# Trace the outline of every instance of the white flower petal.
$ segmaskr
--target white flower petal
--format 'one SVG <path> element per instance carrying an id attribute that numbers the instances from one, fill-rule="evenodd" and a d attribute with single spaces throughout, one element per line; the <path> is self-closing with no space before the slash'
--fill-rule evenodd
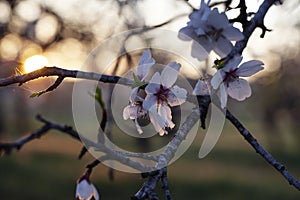
<path id="1" fill-rule="evenodd" d="M 149 83 L 158 84 L 158 86 L 161 82 L 160 79 L 161 81 L 161 77 L 159 73 L 160 72 L 156 72 L 152 77 L 149 82 Z"/>
<path id="2" fill-rule="evenodd" d="M 220 37 L 215 43 L 214 41 L 214 45 L 213 49 L 216 53 L 217 54 L 222 58 L 228 55 L 232 49 L 233 47 L 232 43 L 229 40 L 222 37 Z"/>
<path id="3" fill-rule="evenodd" d="M 239 55 L 237 56 L 236 56 L 230 60 L 228 62 L 221 70 L 227 72 L 231 72 L 236 69 L 242 60 L 243 58 L 243 57 Z"/>
<path id="4" fill-rule="evenodd" d="M 164 121 L 161 116 L 160 117 L 158 113 L 157 114 L 156 108 L 152 107 L 149 111 L 149 116 L 150 120 L 154 127 L 157 132 L 161 135 L 163 135 L 165 133 L 165 129 L 163 129 L 167 126 L 166 125 Z"/>
<path id="5" fill-rule="evenodd" d="M 76 198 L 79 198 L 81 200 L 90 200 L 92 197 L 94 193 L 94 189 L 92 184 L 88 183 L 89 182 L 85 179 L 84 179 L 78 183 L 76 187 Z"/>
<path id="6" fill-rule="evenodd" d="M 170 107 L 166 104 L 163 104 L 160 106 L 159 107 L 158 113 L 164 121 L 166 125 L 166 127 L 173 128 L 174 128 L 175 124 L 172 121 L 172 116 Z"/>
<path id="7" fill-rule="evenodd" d="M 145 89 L 145 90 L 147 94 L 154 94 L 158 92 L 160 88 L 161 81 L 161 77 L 159 73 L 160 72 L 156 72 L 152 77 Z"/>
<path id="8" fill-rule="evenodd" d="M 143 81 L 145 79 L 149 72 L 150 68 L 154 65 L 155 61 L 152 57 L 151 55 L 151 51 L 149 49 L 145 51 L 143 52 L 145 53 L 143 53 L 139 63 L 138 66 L 138 77 Z"/>
<path id="9" fill-rule="evenodd" d="M 208 24 L 212 26 L 216 29 L 218 30 L 219 29 L 223 29 L 229 25 L 229 22 L 227 17 L 225 13 L 220 13 L 219 14 L 218 9 L 214 8 L 211 12 L 209 16 L 208 17 Z"/>
<path id="10" fill-rule="evenodd" d="M 149 111 L 153 106 L 157 107 L 157 97 L 155 95 L 151 95 L 151 93 L 149 96 L 148 94 L 143 102 L 142 106 L 144 109 Z"/>
<path id="11" fill-rule="evenodd" d="M 190 20 L 191 18 L 190 25 L 194 28 L 196 28 L 200 26 L 203 22 L 202 17 L 202 13 L 198 10 L 193 12 L 189 15 Z"/>
<path id="12" fill-rule="evenodd" d="M 213 46 L 211 42 L 210 43 L 206 37 L 207 36 L 199 36 L 194 42 L 193 40 L 192 47 L 192 51 L 191 53 L 192 57 L 196 58 L 200 61 L 206 60 L 209 54 L 208 53 L 212 50 Z"/>
<path id="13" fill-rule="evenodd" d="M 245 80 L 240 78 L 234 81 L 229 83 L 228 90 L 228 94 L 233 98 L 239 100 L 237 101 L 242 101 L 246 98 L 251 96 L 251 89 L 249 83 Z"/>
<path id="14" fill-rule="evenodd" d="M 228 94 L 227 93 L 227 89 L 224 83 L 223 82 L 220 86 L 220 98 L 222 110 L 223 109 L 226 107 L 227 103 Z"/>
<path id="15" fill-rule="evenodd" d="M 197 82 L 193 91 L 193 95 L 209 95 L 210 93 L 208 85 L 205 81 L 199 79 Z"/>
<path id="16" fill-rule="evenodd" d="M 234 41 L 238 41 L 243 39 L 244 37 L 243 33 L 238 29 L 232 26 L 229 26 L 223 30 L 222 34 L 229 40 Z"/>
<path id="17" fill-rule="evenodd" d="M 204 3 L 203 5 L 201 2 L 200 9 L 193 12 L 189 15 L 190 20 L 190 25 L 195 28 L 197 28 L 202 25 L 205 24 L 211 12 L 210 8 Z"/>
<path id="18" fill-rule="evenodd" d="M 196 31 L 195 32 L 197 35 L 198 36 L 207 34 L 205 32 L 202 28 L 198 28 L 194 30 Z"/>
<path id="19" fill-rule="evenodd" d="M 156 94 L 160 89 L 161 84 L 160 86 L 160 84 L 152 83 L 148 83 L 148 84 L 145 89 L 147 95 L 148 94 Z"/>
<path id="20" fill-rule="evenodd" d="M 154 59 L 152 58 L 150 49 L 146 50 L 145 50 L 142 55 L 140 59 L 139 64 L 140 65 L 151 63 L 155 62 L 154 61 Z"/>
<path id="21" fill-rule="evenodd" d="M 162 127 L 158 121 L 156 117 L 156 115 L 151 112 L 149 112 L 149 117 L 152 124 L 157 132 L 160 132 L 162 129 Z"/>
<path id="22" fill-rule="evenodd" d="M 240 66 L 238 70 L 236 71 L 236 75 L 246 77 L 248 77 L 262 70 L 263 69 L 265 68 L 261 66 L 264 64 L 260 61 L 256 60 L 252 60 L 247 62 L 246 62 L 241 65 Z"/>
<path id="23" fill-rule="evenodd" d="M 194 28 L 190 26 L 186 26 L 188 27 L 185 27 L 179 30 L 178 37 L 180 39 L 184 41 L 189 41 L 193 39 L 196 39 L 197 36 L 194 31 Z"/>
<path id="24" fill-rule="evenodd" d="M 126 106 L 123 110 L 123 118 L 124 120 L 128 120 L 130 117 L 130 105 Z"/>
<path id="25" fill-rule="evenodd" d="M 168 98 L 168 103 L 171 107 L 176 106 L 183 104 L 186 100 L 187 96 L 187 91 L 185 89 L 181 88 L 176 85 L 169 91 Z"/>
<path id="26" fill-rule="evenodd" d="M 93 195 L 95 200 L 99 200 L 100 198 L 99 199 L 99 194 L 96 188 L 92 183 L 91 185 L 93 189 Z"/>
<path id="27" fill-rule="evenodd" d="M 214 75 L 211 80 L 211 84 L 213 88 L 214 89 L 216 90 L 220 85 L 223 81 L 223 76 L 222 78 L 221 70 L 218 70 Z"/>
<path id="28" fill-rule="evenodd" d="M 180 64 L 175 62 L 171 62 L 166 66 L 162 72 L 161 77 L 161 82 L 164 87 L 169 88 L 176 82 L 181 65 Z"/>
<path id="29" fill-rule="evenodd" d="M 136 119 L 138 117 L 137 113 L 140 106 L 141 105 L 136 105 L 133 104 L 126 106 L 123 111 L 123 118 L 124 120 L 131 119 Z"/>
<path id="30" fill-rule="evenodd" d="M 209 7 L 205 2 L 204 0 L 201 0 L 200 7 L 199 11 L 200 11 L 202 17 L 201 18 L 202 21 L 206 21 L 207 20 L 210 13 L 211 13 L 211 9 Z"/>

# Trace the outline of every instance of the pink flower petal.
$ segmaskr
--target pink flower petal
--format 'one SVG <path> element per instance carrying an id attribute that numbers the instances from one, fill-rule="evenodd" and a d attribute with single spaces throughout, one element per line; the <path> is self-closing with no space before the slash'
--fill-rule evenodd
<path id="1" fill-rule="evenodd" d="M 222 37 L 220 37 L 214 44 L 213 50 L 222 58 L 228 55 L 229 54 L 233 47 L 232 43 L 229 40 Z"/>
<path id="2" fill-rule="evenodd" d="M 123 116 L 124 120 L 131 119 L 136 119 L 138 117 L 137 114 L 139 107 L 140 106 L 129 105 L 125 107 L 123 111 Z"/>
<path id="3" fill-rule="evenodd" d="M 172 117 L 171 110 L 169 106 L 165 104 L 163 104 L 160 106 L 159 107 L 158 113 L 164 121 L 166 125 L 165 127 L 174 128 L 175 124 L 172 121 Z"/>
<path id="4" fill-rule="evenodd" d="M 214 8 L 211 12 L 209 16 L 208 17 L 208 24 L 212 26 L 216 29 L 223 29 L 229 25 L 229 22 L 227 16 L 226 17 L 225 13 L 220 13 L 219 14 L 218 9 Z"/>
<path id="5" fill-rule="evenodd" d="M 234 41 L 238 41 L 243 39 L 244 37 L 243 33 L 238 29 L 232 26 L 229 26 L 223 30 L 222 34 L 229 40 Z"/>
<path id="6" fill-rule="evenodd" d="M 190 14 L 189 17 L 191 19 L 190 23 L 191 21 L 190 25 L 194 28 L 196 28 L 200 26 L 203 22 L 202 17 L 202 13 L 198 11 L 195 11 Z"/>
<path id="7" fill-rule="evenodd" d="M 130 112 L 131 114 L 130 109 L 130 105 L 129 105 L 125 107 L 123 111 L 123 118 L 124 120 L 128 120 L 130 117 Z"/>
<path id="8" fill-rule="evenodd" d="M 145 53 L 143 53 L 139 63 L 138 66 L 138 77 L 143 81 L 148 74 L 151 67 L 152 66 L 154 65 L 155 61 L 152 57 L 151 55 L 151 51 L 149 49 L 145 51 L 143 52 Z"/>
<path id="9" fill-rule="evenodd" d="M 97 190 L 93 184 L 88 183 L 88 181 L 84 179 L 85 180 L 80 181 L 77 185 L 76 190 L 76 198 L 79 198 L 81 200 L 87 200 L 92 199 L 93 196 L 96 200 L 99 200 L 99 195 Z"/>
<path id="10" fill-rule="evenodd" d="M 202 28 L 198 28 L 194 30 L 196 31 L 195 32 L 197 35 L 198 36 L 207 34 L 205 32 Z"/>
<path id="11" fill-rule="evenodd" d="M 256 60 L 252 60 L 247 62 L 246 62 L 242 64 L 236 72 L 236 75 L 246 77 L 248 77 L 264 69 L 265 68 L 261 65 L 265 65 L 260 61 Z"/>
<path id="12" fill-rule="evenodd" d="M 165 132 L 164 128 L 166 125 L 162 118 L 159 116 L 156 110 L 152 108 L 149 112 L 149 117 L 152 124 L 157 132 L 161 135 L 163 135 Z"/>
<path id="13" fill-rule="evenodd" d="M 191 53 L 192 57 L 196 58 L 200 61 L 206 60 L 209 54 L 208 53 L 212 50 L 213 46 L 212 43 L 207 40 L 206 36 L 201 36 L 199 37 L 193 41 L 192 46 L 192 51 Z"/>
<path id="14" fill-rule="evenodd" d="M 220 85 L 223 81 L 223 76 L 222 78 L 221 70 L 218 70 L 212 78 L 211 80 L 211 84 L 213 88 L 214 89 L 216 90 Z"/>
<path id="15" fill-rule="evenodd" d="M 209 15 L 210 15 L 211 11 L 210 7 L 206 4 L 204 0 L 201 0 L 200 7 L 199 11 L 200 11 L 202 17 L 201 18 L 202 21 L 206 21 L 207 20 Z"/>
<path id="16" fill-rule="evenodd" d="M 161 77 L 159 73 L 160 72 L 156 72 L 152 77 L 145 89 L 146 93 L 149 94 L 149 93 L 151 94 L 155 94 L 160 88 L 161 81 Z"/>
<path id="17" fill-rule="evenodd" d="M 148 94 L 143 102 L 142 106 L 144 109 L 149 111 L 152 107 L 157 107 L 157 97 L 153 95 L 150 94 L 149 96 Z"/>
<path id="18" fill-rule="evenodd" d="M 234 81 L 229 83 L 228 90 L 228 94 L 233 98 L 239 100 L 237 101 L 242 101 L 246 98 L 251 96 L 251 89 L 249 83 L 245 80 L 240 78 Z"/>
<path id="19" fill-rule="evenodd" d="M 197 36 L 194 31 L 194 28 L 190 26 L 186 26 L 188 27 L 185 27 L 179 30 L 178 36 L 179 38 L 180 39 L 184 41 L 189 41 L 193 39 L 195 40 L 197 37 Z"/>
<path id="20" fill-rule="evenodd" d="M 202 23 L 207 20 L 208 17 L 211 11 L 209 7 L 204 1 L 205 0 L 201 0 L 200 9 L 196 11 L 193 12 L 189 17 L 190 19 L 196 23 L 195 26 L 196 24 L 197 26 L 197 22 L 201 22 Z"/>
<path id="21" fill-rule="evenodd" d="M 179 71 L 179 70 L 181 67 L 180 63 L 172 62 L 166 66 L 162 72 L 161 77 L 161 81 L 163 86 L 167 88 L 169 88 L 176 82 Z"/>
<path id="22" fill-rule="evenodd" d="M 236 56 L 230 60 L 228 62 L 221 70 L 222 70 L 226 72 L 230 72 L 236 69 L 242 60 L 244 58 L 242 57 L 238 55 L 239 56 Z"/>
<path id="23" fill-rule="evenodd" d="M 99 196 L 98 192 L 96 188 L 92 183 L 91 185 L 93 189 L 93 195 L 95 200 L 99 200 Z"/>

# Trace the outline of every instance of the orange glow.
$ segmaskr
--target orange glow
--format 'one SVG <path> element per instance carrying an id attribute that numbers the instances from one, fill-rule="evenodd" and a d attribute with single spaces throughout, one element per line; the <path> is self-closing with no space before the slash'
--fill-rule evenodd
<path id="1" fill-rule="evenodd" d="M 36 70 L 48 65 L 48 61 L 46 57 L 44 56 L 38 55 L 34 55 L 34 56 L 27 58 L 24 63 L 24 69 L 25 73 L 28 73 Z"/>

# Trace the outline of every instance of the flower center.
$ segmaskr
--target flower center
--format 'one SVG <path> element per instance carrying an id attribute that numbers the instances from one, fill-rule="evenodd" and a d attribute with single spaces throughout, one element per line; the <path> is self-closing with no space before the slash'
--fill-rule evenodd
<path id="1" fill-rule="evenodd" d="M 207 32 L 207 36 L 208 34 L 213 40 L 214 41 L 218 41 L 219 38 L 224 36 L 222 34 L 223 30 L 222 28 L 220 29 L 216 29 L 215 27 L 211 26 L 210 27 L 211 30 Z"/>
<path id="2" fill-rule="evenodd" d="M 137 107 L 136 114 L 138 118 L 143 118 L 147 115 L 147 111 L 143 109 L 142 105 L 142 101 L 136 101 L 133 103 L 134 104 L 132 105 Z"/>
<path id="3" fill-rule="evenodd" d="M 167 103 L 168 99 L 167 101 L 169 94 L 170 89 L 169 91 L 169 89 L 161 85 L 160 87 L 156 92 L 155 96 L 157 96 L 157 102 L 159 103 L 163 103 L 163 102 Z"/>
<path id="4" fill-rule="evenodd" d="M 225 72 L 225 79 L 224 77 L 223 82 L 229 84 L 227 83 L 232 82 L 238 78 L 238 75 L 237 77 L 236 72 L 237 68 L 228 72 Z"/>

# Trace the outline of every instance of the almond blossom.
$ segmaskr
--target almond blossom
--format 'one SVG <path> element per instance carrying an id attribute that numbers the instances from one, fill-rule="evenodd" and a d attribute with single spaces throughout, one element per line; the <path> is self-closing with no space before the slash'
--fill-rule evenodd
<path id="1" fill-rule="evenodd" d="M 177 85 L 173 86 L 176 81 L 178 76 L 179 70 L 181 66 L 180 64 L 175 62 L 170 62 L 164 69 L 161 74 L 158 72 L 155 73 L 148 84 L 145 89 L 147 95 L 142 105 L 144 109 L 149 111 L 150 120 L 154 127 L 157 132 L 162 136 L 168 133 L 166 128 L 174 128 L 175 125 L 172 121 L 172 115 L 170 107 L 176 106 L 180 105 L 186 101 L 187 95 L 187 91 L 184 89 L 177 86 Z"/>
<path id="2" fill-rule="evenodd" d="M 152 58 L 150 50 L 146 50 L 142 55 L 142 56 L 138 65 L 137 74 L 138 75 L 134 75 L 134 80 L 133 89 L 130 96 L 130 104 L 124 108 L 123 113 L 123 117 L 125 120 L 130 119 L 135 120 L 135 124 L 138 132 L 140 134 L 144 133 L 140 126 L 137 120 L 142 117 L 146 116 L 147 112 L 147 111 L 143 109 L 142 105 L 143 97 L 146 96 L 140 89 L 140 86 L 142 86 L 146 84 L 144 81 L 147 76 L 149 72 L 151 67 L 155 64 L 155 60 Z"/>
<path id="3" fill-rule="evenodd" d="M 80 180 L 79 181 L 76 188 L 76 196 L 74 196 L 80 200 L 89 200 L 93 198 L 93 196 L 95 200 L 99 200 L 99 194 L 97 190 L 94 185 L 89 182 L 90 181 L 85 178 L 84 178 Z"/>
<path id="4" fill-rule="evenodd" d="M 216 73 L 211 80 L 211 84 L 214 89 L 220 88 L 220 93 L 221 107 L 225 109 L 227 102 L 227 97 L 228 95 L 237 100 L 242 101 L 246 98 L 251 97 L 251 89 L 249 83 L 244 79 L 239 77 L 249 77 L 263 69 L 263 63 L 257 60 L 253 60 L 246 62 L 242 64 L 238 67 L 242 60 L 242 56 L 236 56 L 228 62 L 220 69 Z"/>
<path id="5" fill-rule="evenodd" d="M 240 30 L 232 26 L 227 17 L 225 13 L 220 13 L 216 7 L 212 11 L 209 7 L 203 0 L 201 1 L 200 9 L 193 12 L 189 15 L 190 20 L 187 24 L 187 26 L 183 28 L 179 31 L 179 38 L 183 40 L 193 40 L 192 47 L 192 51 L 191 55 L 196 58 L 202 61 L 202 57 L 199 53 L 199 44 L 208 52 L 213 51 L 221 57 L 225 57 L 233 48 L 231 41 L 237 41 L 243 39 L 244 37 Z"/>

